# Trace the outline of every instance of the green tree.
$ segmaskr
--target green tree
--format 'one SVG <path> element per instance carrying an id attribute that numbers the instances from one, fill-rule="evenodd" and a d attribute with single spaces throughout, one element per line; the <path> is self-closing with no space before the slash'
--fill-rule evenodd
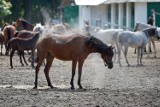
<path id="1" fill-rule="evenodd" d="M 12 5 L 11 4 L 9 1 L 1 0 L 0 1 L 0 16 L 5 16 L 11 14 L 11 13 L 10 9 Z"/>
<path id="2" fill-rule="evenodd" d="M 0 0 L 0 24 L 1 26 L 3 22 L 4 24 L 4 19 L 3 18 L 8 15 L 11 14 L 10 8 L 12 7 L 11 3 L 8 1 L 4 0 Z"/>

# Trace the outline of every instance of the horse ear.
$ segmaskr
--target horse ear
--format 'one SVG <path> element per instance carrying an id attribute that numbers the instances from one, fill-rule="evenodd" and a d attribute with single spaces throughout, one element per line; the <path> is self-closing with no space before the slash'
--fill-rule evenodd
<path id="1" fill-rule="evenodd" d="M 116 47 L 110 46 L 111 49 L 114 49 Z"/>

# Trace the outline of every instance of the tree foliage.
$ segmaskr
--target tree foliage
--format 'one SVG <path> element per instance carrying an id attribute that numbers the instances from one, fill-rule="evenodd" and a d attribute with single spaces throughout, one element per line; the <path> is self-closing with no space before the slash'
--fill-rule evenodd
<path id="1" fill-rule="evenodd" d="M 60 5 L 61 1 L 62 0 L 10 0 L 10 2 L 5 1 L 7 0 L 0 0 L 0 12 L 1 12 L 1 8 L 1 7 L 5 7 L 6 10 L 7 9 L 8 9 L 7 13 L 6 13 L 2 15 L 1 14 L 1 13 L 0 14 L 1 16 L 4 16 L 3 19 L 0 18 L 1 23 L 4 19 L 5 22 L 12 23 L 12 22 L 17 20 L 20 16 L 21 17 L 29 21 L 29 22 L 34 24 L 40 22 L 41 22 L 43 25 L 46 20 L 50 21 L 49 20 L 49 18 L 52 19 L 57 18 L 58 16 L 57 11 L 58 13 L 57 7 Z M 47 14 L 50 17 L 48 18 L 46 19 Z M 3 2 L 2 4 L 2 1 L 6 3 L 5 4 L 4 6 Z M 6 8 L 6 6 L 5 5 L 7 5 L 8 6 L 10 6 Z"/>
<path id="2" fill-rule="evenodd" d="M 1 17 L 11 14 L 11 13 L 10 9 L 12 5 L 11 4 L 9 1 L 4 0 L 0 0 L 0 15 Z"/>

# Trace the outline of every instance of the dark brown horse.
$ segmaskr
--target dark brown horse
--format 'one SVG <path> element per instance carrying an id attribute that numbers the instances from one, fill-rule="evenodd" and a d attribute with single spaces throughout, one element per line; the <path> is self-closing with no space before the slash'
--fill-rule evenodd
<path id="1" fill-rule="evenodd" d="M 26 64 L 27 64 L 24 56 L 24 50 L 31 50 L 32 52 L 32 61 L 31 65 L 34 69 L 34 56 L 36 47 L 36 43 L 37 43 L 39 37 L 39 33 L 35 33 L 37 32 L 33 33 L 32 31 L 32 35 L 30 32 L 20 32 L 21 35 L 18 34 L 18 36 L 13 38 L 9 41 L 9 45 L 12 50 L 11 49 L 10 60 L 10 64 L 11 68 L 13 68 L 12 59 L 13 56 L 15 51 L 17 50 L 19 53 L 21 57 L 21 54 L 23 58 Z M 30 38 L 22 38 L 19 36 L 24 35 L 24 33 L 25 33 L 31 36 Z M 20 56 L 20 60 L 23 65 L 21 58 Z"/>
<path id="2" fill-rule="evenodd" d="M 76 66 L 78 62 L 78 84 L 80 89 L 82 89 L 81 80 L 82 67 L 85 60 L 90 53 L 94 53 L 97 52 L 101 54 L 101 57 L 105 64 L 106 66 L 107 64 L 109 69 L 111 69 L 113 66 L 112 58 L 113 56 L 113 48 L 112 46 L 108 46 L 98 39 L 93 37 L 88 37 L 77 34 L 75 34 L 68 36 L 56 36 L 49 34 L 39 39 L 37 43 L 37 51 L 38 63 L 35 70 L 35 84 L 34 88 L 37 88 L 38 81 L 38 77 L 39 69 L 42 64 L 42 63 L 45 58 L 47 63 L 46 63 L 44 71 L 47 81 L 49 87 L 53 88 L 52 83 L 51 85 L 49 74 L 49 70 L 52 64 L 54 58 L 55 58 L 66 61 L 72 61 L 72 76 L 70 84 L 71 84 L 71 89 L 74 90 L 74 84 L 73 84 L 76 67 Z"/>
<path id="3" fill-rule="evenodd" d="M 4 41 L 6 52 L 5 54 L 8 55 L 7 44 L 8 46 L 8 41 L 15 36 L 14 35 L 14 34 L 16 30 L 15 26 L 6 24 L 5 25 L 3 28 L 4 37 Z"/>
<path id="4" fill-rule="evenodd" d="M 18 18 L 16 22 L 16 26 L 19 28 L 20 27 L 24 28 L 23 29 L 32 31 L 34 27 L 34 26 L 25 20 L 21 18 Z"/>

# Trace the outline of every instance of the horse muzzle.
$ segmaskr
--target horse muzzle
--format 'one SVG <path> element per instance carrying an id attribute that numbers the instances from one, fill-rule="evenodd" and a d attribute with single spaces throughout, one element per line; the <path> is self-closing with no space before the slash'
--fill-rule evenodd
<path id="1" fill-rule="evenodd" d="M 109 69 L 112 69 L 113 67 L 113 62 L 111 61 L 107 61 L 106 63 L 105 61 L 105 66 L 108 66 Z"/>

